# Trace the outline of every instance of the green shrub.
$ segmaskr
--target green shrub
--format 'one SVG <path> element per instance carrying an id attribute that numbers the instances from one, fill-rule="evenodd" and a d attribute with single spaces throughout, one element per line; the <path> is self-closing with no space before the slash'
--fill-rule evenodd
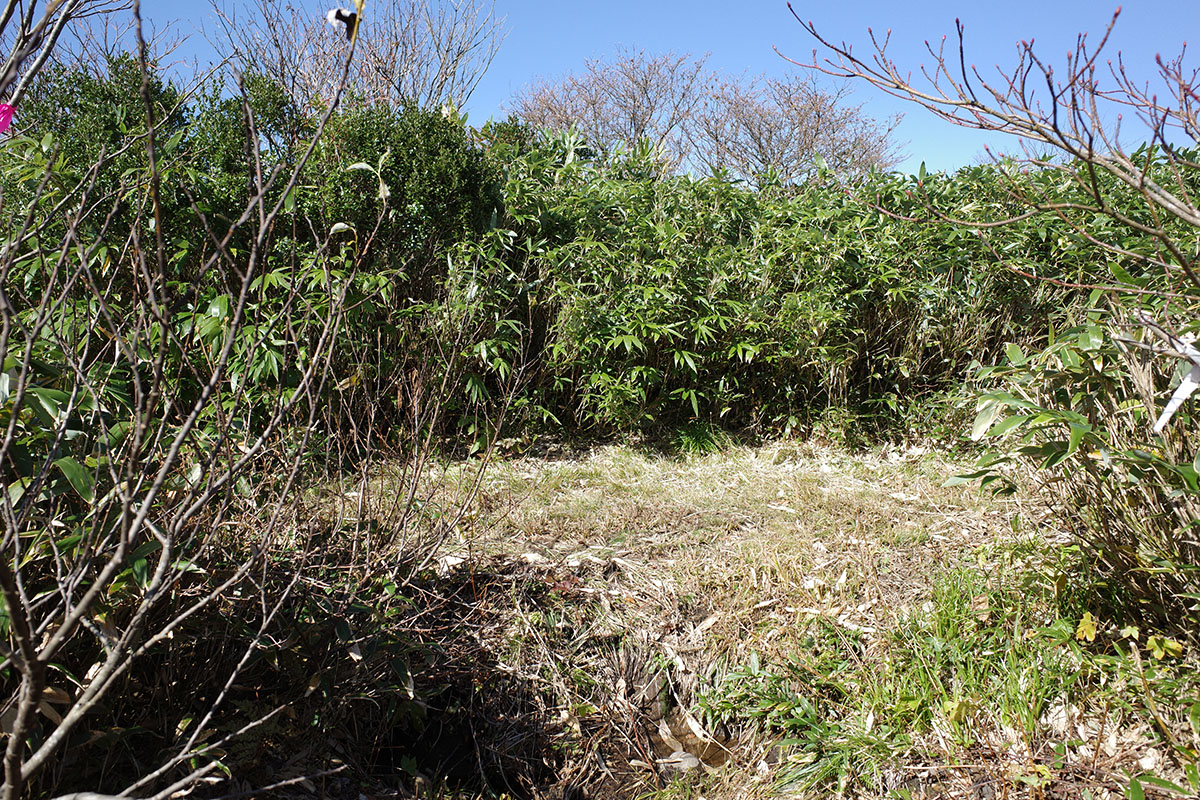
<path id="1" fill-rule="evenodd" d="M 537 376 L 530 387 L 538 405 L 565 422 L 586 428 L 617 429 L 705 420 L 736 427 L 809 425 L 838 407 L 873 430 L 887 429 L 905 418 L 906 409 L 961 383 L 972 359 L 988 360 L 1009 340 L 1035 341 L 1050 320 L 1082 295 L 1037 282 L 1005 268 L 978 238 L 952 225 L 886 215 L 831 181 L 757 191 L 725 181 L 664 175 L 650 150 L 635 151 L 598 163 L 576 135 L 567 132 L 519 149 L 501 147 L 508 161 L 503 226 L 527 246 L 512 271 L 523 278 L 532 305 L 526 319 Z M 870 176 L 860 191 L 904 213 L 923 213 L 918 193 L 934 194 L 955 213 L 968 216 L 1009 209 L 1002 177 L 983 167 L 948 176 Z M 1013 230 L 1007 249 L 1029 260 L 1055 259 L 1055 273 L 1088 266 L 1051 241 L 1053 231 Z"/>
<path id="2" fill-rule="evenodd" d="M 1010 345 L 1004 364 L 982 369 L 977 377 L 981 389 L 973 437 L 994 443 L 993 450 L 981 460 L 978 471 L 957 480 L 977 479 L 1004 491 L 1023 475 L 1033 475 L 1058 519 L 1082 544 L 1102 586 L 1112 616 L 1177 631 L 1193 639 L 1200 626 L 1200 540 L 1196 533 L 1200 514 L 1200 479 L 1196 437 L 1189 432 L 1192 415 L 1182 409 L 1168 436 L 1152 435 L 1158 397 L 1165 396 L 1172 375 L 1114 339 L 1108 315 L 1095 310 L 1081 324 L 1055 334 L 1049 346 L 1029 353 Z"/>

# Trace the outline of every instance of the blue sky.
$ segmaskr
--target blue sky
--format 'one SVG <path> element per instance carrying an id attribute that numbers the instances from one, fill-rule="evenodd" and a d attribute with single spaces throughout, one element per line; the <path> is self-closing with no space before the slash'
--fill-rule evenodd
<path id="1" fill-rule="evenodd" d="M 809 58 L 815 43 L 791 15 L 784 0 L 743 0 L 739 3 L 667 0 L 612 0 L 596 3 L 542 0 L 496 0 L 497 14 L 506 17 L 507 36 L 493 65 L 465 109 L 473 125 L 499 115 L 512 94 L 538 76 L 555 77 L 578 69 L 586 58 L 606 55 L 619 45 L 679 53 L 710 54 L 709 66 L 733 73 L 785 75 L 800 70 L 780 57 L 773 48 L 801 60 Z M 1118 4 L 1075 0 L 1008 0 L 998 3 L 844 0 L 818 3 L 792 2 L 802 18 L 811 19 L 826 38 L 854 43 L 856 52 L 869 52 L 868 26 L 879 35 L 891 28 L 890 56 L 915 73 L 931 60 L 923 42 L 954 36 L 956 16 L 966 25 L 966 57 L 986 74 L 1016 62 L 1016 42 L 1033 37 L 1039 53 L 1050 62 L 1062 65 L 1079 32 L 1086 31 L 1097 41 Z M 914 172 L 922 160 L 932 169 L 950 169 L 985 159 L 984 146 L 1013 147 L 1011 138 L 965 131 L 863 84 L 857 87 L 852 99 L 876 117 L 904 111 L 905 118 L 896 132 L 909 158 L 899 167 Z M 1121 51 L 1131 72 L 1142 82 L 1154 78 L 1154 56 L 1175 57 L 1188 37 L 1200 34 L 1200 4 L 1193 0 L 1134 0 L 1126 2 L 1106 53 Z M 212 17 L 208 0 L 143 0 L 143 14 L 157 22 L 177 21 L 179 33 L 191 33 Z M 333 0 L 291 0 L 297 6 L 311 5 L 315 16 L 322 16 Z M 190 47 L 204 62 L 211 52 L 198 36 Z M 1188 54 L 1187 63 L 1200 67 L 1199 54 Z"/>

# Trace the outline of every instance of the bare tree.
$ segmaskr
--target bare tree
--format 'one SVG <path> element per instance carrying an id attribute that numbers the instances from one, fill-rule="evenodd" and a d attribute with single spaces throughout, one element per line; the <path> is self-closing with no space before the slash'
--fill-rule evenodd
<path id="1" fill-rule="evenodd" d="M 1094 44 L 1083 33 L 1058 68 L 1036 53 L 1032 40 L 1018 43 L 1016 64 L 986 76 L 968 64 L 962 23 L 957 23 L 957 40 L 927 47 L 933 60 L 916 77 L 887 56 L 888 38 L 872 37 L 867 56 L 823 37 L 812 23 L 797 19 L 822 48 L 800 64 L 840 78 L 857 78 L 958 126 L 1019 136 L 1020 148 L 995 160 L 997 173 L 1019 210 L 1006 218 L 956 220 L 927 196 L 923 201 L 926 215 L 972 230 L 987 247 L 991 230 L 1036 219 L 1041 228 L 1065 230 L 1074 241 L 1093 245 L 1099 266 L 1114 278 L 1066 281 L 1011 262 L 1001 248 L 992 248 L 994 259 L 1028 278 L 1091 291 L 1091 305 L 1104 308 L 1113 330 L 1103 337 L 1094 325 L 1060 337 L 1027 360 L 1020 356 L 985 373 L 1004 389 L 980 395 L 974 435 L 1008 438 L 1000 453 L 985 456 L 973 478 L 1005 481 L 1004 465 L 1016 463 L 1037 477 L 1051 511 L 1087 548 L 1089 556 L 1125 600 L 1122 611 L 1195 637 L 1200 545 L 1195 533 L 1200 514 L 1194 485 L 1179 477 L 1192 468 L 1198 445 L 1191 425 L 1168 427 L 1173 416 L 1200 386 L 1200 351 L 1192 343 L 1200 324 L 1200 156 L 1200 70 L 1185 65 L 1184 56 L 1157 59 L 1157 81 L 1144 83 L 1131 76 L 1121 55 L 1102 58 L 1119 18 L 1119 8 Z M 1182 750 L 1148 698 L 1150 715 L 1167 743 Z M 1161 388 L 1178 374 L 1176 389 L 1164 404 Z M 1100 465 L 1084 452 L 1103 453 Z"/>
<path id="2" fill-rule="evenodd" d="M 1003 174 L 1011 175 L 1010 192 L 1028 210 L 1014 218 L 974 225 L 980 231 L 1042 214 L 1054 216 L 1094 245 L 1111 254 L 1159 271 L 1162 281 L 1150 288 L 1130 283 L 1088 287 L 1141 298 L 1157 296 L 1166 301 L 1158 311 L 1169 319 L 1154 323 L 1141 308 L 1131 315 L 1152 340 L 1181 341 L 1169 320 L 1173 307 L 1195 323 L 1195 292 L 1200 289 L 1198 233 L 1200 213 L 1195 187 L 1200 171 L 1195 151 L 1183 144 L 1200 145 L 1200 69 L 1185 67 L 1184 53 L 1173 59 L 1156 58 L 1162 94 L 1130 77 L 1119 51 L 1114 59 L 1100 60 L 1121 13 L 1118 7 L 1095 47 L 1082 32 L 1060 73 L 1035 52 L 1032 40 L 1017 45 L 1017 65 L 988 79 L 967 62 L 963 25 L 957 21 L 957 45 L 947 54 L 945 36 L 937 47 L 926 44 L 934 64 L 920 69 L 925 83 L 918 84 L 887 55 L 888 38 L 878 39 L 868 30 L 874 50 L 868 59 L 853 54 L 851 46 L 824 39 L 812 23 L 797 19 L 831 56 L 820 60 L 814 48 L 811 60 L 793 63 L 837 77 L 861 79 L 894 96 L 913 102 L 949 122 L 967 128 L 1006 133 L 1020 138 L 1024 157 L 997 159 Z M 1013 172 L 1050 170 L 1061 175 L 1081 199 L 1068 201 L 1045 194 L 1031 194 L 1030 183 L 1016 180 Z M 1197 372 L 1183 382 L 1154 427 L 1157 434 L 1186 397 L 1200 385 L 1200 359 L 1174 345 L 1166 347 L 1168 353 L 1192 363 Z M 1156 250 L 1132 250 L 1119 235 L 1097 233 L 1093 220 L 1105 216 L 1121 229 L 1150 239 Z M 1138 121 L 1134 149 L 1129 148 L 1129 131 L 1121 128 L 1127 115 Z M 1143 380 L 1142 395 L 1153 409 L 1153 391 Z"/>
<path id="3" fill-rule="evenodd" d="M 0 97 L 5 97 L 7 105 L 18 105 L 33 78 L 50 61 L 63 34 L 71 28 L 92 17 L 107 17 L 112 11 L 128 6 L 130 0 L 62 0 L 40 4 L 36 1 L 26 4 L 8 0 L 0 13 L 0 47 L 7 55 L 0 69 Z"/>
<path id="4" fill-rule="evenodd" d="M 121 684 L 134 661 L 173 636 L 191 618 L 253 572 L 259 558 L 251 557 L 218 585 L 185 599 L 179 593 L 188 568 L 216 547 L 215 530 L 197 519 L 222 520 L 238 506 L 229 487 L 254 464 L 274 458 L 271 441 L 287 420 L 315 411 L 342 315 L 328 314 L 314 338 L 314 358 L 302 365 L 297 393 L 278 405 L 254 436 L 239 439 L 231 429 L 203 432 L 200 422 L 211 414 L 235 358 L 251 357 L 266 344 L 261 337 L 242 341 L 250 349 L 237 356 L 236 336 L 247 327 L 268 234 L 284 200 L 267 201 L 269 191 L 294 187 L 300 171 L 259 173 L 253 198 L 228 232 L 209 231 L 213 247 L 205 269 L 231 272 L 242 280 L 228 310 L 228 330 L 214 348 L 209 375 L 181 375 L 171 352 L 190 343 L 162 336 L 172 314 L 164 295 L 169 257 L 160 224 L 146 238 L 148 221 L 162 219 L 159 194 L 165 168 L 144 78 L 148 130 L 128 146 L 145 148 L 151 180 L 123 237 L 113 222 L 128 186 L 113 194 L 97 191 L 96 177 L 117 153 L 106 153 L 71 187 L 50 180 L 54 159 L 45 160 L 21 227 L 7 232 L 0 269 L 0 352 L 8 369 L 4 390 L 7 424 L 0 454 L 10 486 L 1 498 L 0 585 L 8 624 L 2 665 L 20 675 L 5 706 L 4 799 L 19 797 L 98 705 Z M 110 597 L 124 574 L 139 588 L 122 612 L 98 620 L 97 604 Z M 69 691 L 56 664 L 79 653 L 85 639 L 95 644 L 95 654 Z M 63 441 L 107 436 L 110 440 L 94 467 L 82 456 L 64 454 Z M 288 505 L 269 503 L 268 522 L 255 549 L 262 555 L 272 548 Z M 252 253 L 238 264 L 227 245 L 236 229 L 251 230 Z M 286 458 L 279 464 L 280 498 L 289 495 L 300 461 Z M 197 753 L 195 736 L 155 776 L 167 774 Z M 148 58 L 137 0 L 133 16 L 143 72 Z M 113 389 L 127 375 L 129 409 L 114 405 Z M 60 221 L 65 226 L 62 244 L 42 241 L 40 234 Z M 35 280 L 15 280 L 43 261 L 52 266 Z M 172 788 L 178 788 L 216 768 L 211 760 Z M 191 461 L 194 480 L 178 483 L 178 469 Z M 69 546 L 56 532 L 71 525 L 79 535 Z M 189 376 L 203 387 L 193 399 L 183 389 Z M 74 490 L 67 497 L 52 487 L 61 475 Z M 272 598 L 261 621 L 268 626 L 280 598 Z M 91 316 L 80 317 L 79 298 L 91 297 Z M 332 308 L 339 307 L 338 289 L 330 285 Z M 113 437 L 112 418 L 120 418 L 120 437 Z M 99 239 L 83 233 L 99 225 Z M 10 57 L 10 73 L 22 62 Z M 80 500 L 91 510 L 79 516 Z M 51 352 L 60 363 L 43 362 Z"/>
<path id="5" fill-rule="evenodd" d="M 825 91 L 811 79 L 758 77 L 750 79 L 725 79 L 715 82 L 688 126 L 693 156 L 712 170 L 723 169 L 750 181 L 769 173 L 784 183 L 800 183 L 813 175 L 822 162 L 840 176 L 852 177 L 872 168 L 888 169 L 901 157 L 892 137 L 900 115 L 879 122 L 863 112 L 862 105 L 848 105 L 849 87 L 844 84 Z"/>
<path id="6" fill-rule="evenodd" d="M 786 182 L 804 181 L 821 161 L 846 176 L 874 167 L 887 168 L 899 159 L 891 136 L 900 117 L 878 122 L 864 113 L 861 106 L 847 104 L 848 87 L 825 90 L 810 80 L 723 76 L 705 69 L 706 57 L 694 58 L 688 54 L 653 55 L 625 48 L 610 60 L 589 59 L 581 73 L 528 86 L 512 101 L 512 110 L 529 125 L 560 130 L 575 127 L 590 145 L 606 155 L 647 138 L 670 168 L 724 170 L 748 181 L 769 172 Z"/>
<path id="7" fill-rule="evenodd" d="M 371 4 L 359 21 L 348 89 L 357 101 L 395 105 L 410 103 L 426 108 L 447 104 L 459 109 L 468 100 L 493 60 L 504 37 L 503 19 L 496 17 L 494 4 L 485 0 L 410 0 L 406 2 Z M 224 35 L 237 67 L 244 74 L 254 72 L 268 76 L 287 88 L 299 108 L 315 101 L 327 105 L 334 91 L 347 46 L 346 39 L 333 33 L 322 18 L 281 0 L 253 0 L 248 7 L 220 9 Z"/>
<path id="8" fill-rule="evenodd" d="M 571 74 L 556 82 L 544 81 L 526 88 L 513 99 L 512 108 L 519 118 L 534 126 L 556 129 L 577 128 L 591 146 L 606 154 L 621 146 L 627 147 L 647 138 L 671 165 L 678 165 L 688 156 L 688 138 L 686 127 L 702 101 L 708 77 L 704 70 L 707 57 L 694 58 L 689 54 L 648 54 L 645 50 L 619 49 L 612 60 L 588 59 L 581 74 Z"/>

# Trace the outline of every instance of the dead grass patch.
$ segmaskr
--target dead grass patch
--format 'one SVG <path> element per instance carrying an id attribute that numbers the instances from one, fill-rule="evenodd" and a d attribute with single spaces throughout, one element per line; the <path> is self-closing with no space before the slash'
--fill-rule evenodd
<path id="1" fill-rule="evenodd" d="M 854 453 L 806 444 L 784 443 L 678 458 L 612 445 L 560 460 L 513 459 L 495 464 L 481 487 L 479 513 L 461 533 L 462 546 L 487 561 L 520 564 L 549 591 L 550 605 L 514 607 L 505 662 L 515 675 L 538 676 L 553 698 L 546 705 L 561 724 L 561 784 L 590 797 L 651 796 L 751 797 L 770 794 L 797 755 L 755 727 L 701 719 L 697 698 L 752 660 L 783 665 L 809 644 L 816 623 L 862 645 L 854 651 L 863 664 L 885 663 L 894 644 L 889 636 L 903 621 L 929 613 L 940 578 L 961 569 L 983 576 L 981 592 L 1012 590 L 1001 583 L 1036 559 L 1055 538 L 1028 504 L 981 495 L 973 488 L 941 485 L 964 466 L 919 448 Z M 1033 742 L 973 705 L 974 744 L 938 723 L 889 754 L 895 762 L 880 768 L 871 785 L 926 797 L 1071 797 L 1092 784 L 1118 791 L 1123 781 L 1106 774 L 1144 758 L 1152 736 L 1132 729 L 1119 746 L 1082 742 L 1066 758 L 1047 749 L 1052 732 Z M 1114 713 L 1106 733 L 1092 720 L 1072 733 L 1097 740 L 1133 718 Z M 1044 777 L 1051 762 L 1059 764 L 1052 781 Z M 1049 786 L 1076 787 L 1056 796 Z"/>

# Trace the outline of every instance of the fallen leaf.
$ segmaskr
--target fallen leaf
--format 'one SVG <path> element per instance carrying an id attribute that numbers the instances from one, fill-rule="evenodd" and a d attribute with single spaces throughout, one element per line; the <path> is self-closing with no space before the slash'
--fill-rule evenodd
<path id="1" fill-rule="evenodd" d="M 1097 632 L 1097 619 L 1089 612 L 1085 612 L 1077 627 L 1075 638 L 1079 641 L 1085 641 L 1094 642 Z"/>

